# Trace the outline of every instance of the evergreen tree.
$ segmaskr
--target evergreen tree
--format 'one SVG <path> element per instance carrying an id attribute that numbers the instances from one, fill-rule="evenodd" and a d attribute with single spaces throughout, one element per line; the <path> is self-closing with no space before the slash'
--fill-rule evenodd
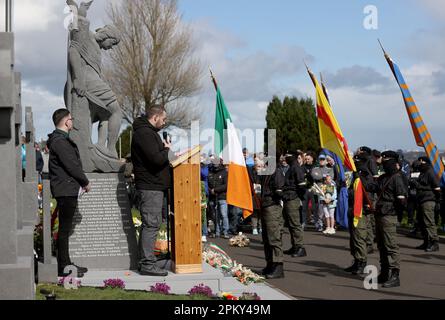
<path id="1" fill-rule="evenodd" d="M 121 134 L 120 136 L 121 142 L 121 148 L 122 146 L 121 154 L 123 158 L 127 156 L 127 155 L 131 153 L 131 142 L 132 126 L 128 126 Z M 119 154 L 119 139 L 116 144 L 116 149 Z"/>
<path id="2" fill-rule="evenodd" d="M 303 150 L 307 150 L 320 151 L 320 145 L 317 119 L 313 100 L 310 98 L 285 97 L 282 102 L 276 95 L 268 105 L 266 119 L 267 125 L 267 129 L 276 129 L 277 151 L 279 153 L 293 152 L 298 149 Z M 267 149 L 267 131 L 265 137 L 266 151 Z"/>

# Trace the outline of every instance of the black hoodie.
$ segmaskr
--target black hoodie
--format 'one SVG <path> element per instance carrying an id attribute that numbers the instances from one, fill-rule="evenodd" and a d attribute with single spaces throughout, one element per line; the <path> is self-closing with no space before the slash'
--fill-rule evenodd
<path id="1" fill-rule="evenodd" d="M 77 197 L 79 192 L 80 187 L 85 187 L 90 183 L 83 171 L 79 153 L 77 146 L 68 136 L 68 134 L 60 130 L 55 130 L 53 133 L 48 135 L 49 137 L 47 144 L 50 152 L 49 155 L 49 171 L 51 191 L 54 198 L 63 197 Z"/>
<path id="2" fill-rule="evenodd" d="M 158 133 L 160 130 L 151 125 L 146 117 L 140 117 L 133 122 L 133 136 L 131 150 L 131 154 L 134 170 L 136 188 L 140 190 L 166 191 L 171 185 L 170 177 L 169 154 L 169 149 L 165 147 Z"/>

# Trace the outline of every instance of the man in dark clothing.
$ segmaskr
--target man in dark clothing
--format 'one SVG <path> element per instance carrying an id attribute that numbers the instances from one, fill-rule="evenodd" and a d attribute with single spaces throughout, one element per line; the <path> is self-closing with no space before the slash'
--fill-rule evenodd
<path id="1" fill-rule="evenodd" d="M 261 176 L 261 205 L 262 209 L 261 218 L 263 231 L 262 236 L 264 246 L 265 258 L 267 265 L 262 271 L 262 273 L 267 279 L 284 278 L 283 262 L 282 231 L 284 225 L 282 200 L 283 196 L 283 189 L 285 182 L 285 176 L 277 170 L 271 175 Z"/>
<path id="2" fill-rule="evenodd" d="M 141 275 L 156 276 L 168 276 L 168 271 L 159 268 L 156 264 L 157 260 L 154 253 L 155 244 L 162 220 L 162 212 L 165 194 L 170 187 L 171 183 L 170 166 L 169 156 L 171 147 L 171 141 L 162 141 L 158 132 L 165 126 L 167 115 L 163 106 L 154 105 L 150 108 L 147 115 L 136 119 L 133 124 L 133 136 L 131 150 L 136 189 L 139 197 L 139 208 L 141 213 L 142 223 L 142 227 L 140 232 L 139 247 L 140 258 L 139 265 L 139 271 Z"/>
<path id="3" fill-rule="evenodd" d="M 378 194 L 375 211 L 376 227 L 376 235 L 378 247 L 380 254 L 381 273 L 378 277 L 378 283 L 382 283 L 384 288 L 400 287 L 400 281 L 399 277 L 400 269 L 400 260 L 399 247 L 396 240 L 397 233 L 396 230 L 397 222 L 396 203 L 406 206 L 407 196 L 407 189 L 398 166 L 398 154 L 393 151 L 386 151 L 382 153 L 383 165 L 385 174 L 379 177 L 377 181 L 368 184 L 365 188 Z"/>
<path id="4" fill-rule="evenodd" d="M 434 171 L 429 158 L 427 157 L 420 157 L 419 160 L 420 164 L 419 166 L 420 174 L 418 179 L 410 181 L 412 187 L 416 187 L 416 194 L 418 210 L 418 218 L 424 222 L 421 224 L 424 241 L 417 249 L 421 249 L 427 252 L 439 251 L 439 240 L 437 232 L 437 227 L 435 221 L 435 207 L 440 198 L 440 189 L 439 180 Z"/>
<path id="5" fill-rule="evenodd" d="M 208 185 L 209 189 L 209 205 L 213 208 L 216 215 L 215 220 L 215 236 L 220 237 L 222 232 L 222 237 L 228 239 L 229 237 L 229 227 L 228 209 L 226 197 L 227 195 L 227 187 L 228 175 L 226 167 L 222 164 L 222 159 L 217 158 L 209 169 Z"/>
<path id="6" fill-rule="evenodd" d="M 363 200 L 363 214 L 356 226 L 354 226 L 353 205 L 353 186 L 351 190 L 349 217 L 350 247 L 350 252 L 354 259 L 353 264 L 344 270 L 355 275 L 363 275 L 367 262 L 368 251 L 369 252 L 367 243 L 369 238 L 374 238 L 374 233 L 369 230 L 370 218 L 372 214 L 369 209 L 369 205 L 365 198 Z M 367 159 L 364 159 L 358 155 L 354 157 L 358 178 L 360 178 L 367 194 L 368 199 L 372 200 L 372 194 L 365 187 L 373 182 L 373 178 L 367 163 Z"/>
<path id="7" fill-rule="evenodd" d="M 309 205 L 312 204 L 312 212 L 316 211 L 317 208 L 314 194 L 307 185 L 313 185 L 313 180 L 311 174 L 312 169 L 314 168 L 314 164 L 315 154 L 311 152 L 307 152 L 304 159 L 304 163 L 303 168 L 305 172 L 306 189 L 304 198 L 302 206 L 302 221 L 305 225 L 309 217 L 310 219 Z"/>
<path id="8" fill-rule="evenodd" d="M 36 159 L 36 171 L 40 174 L 42 173 L 44 165 L 44 162 L 43 157 L 41 152 L 40 147 L 37 142 L 34 144 Z"/>
<path id="9" fill-rule="evenodd" d="M 288 229 L 290 234 L 292 247 L 288 250 L 284 251 L 285 254 L 289 254 L 293 257 L 302 257 L 307 255 L 304 245 L 303 236 L 304 231 L 303 230 L 300 219 L 300 214 L 301 200 L 304 200 L 305 186 L 305 177 L 304 170 L 298 162 L 297 157 L 290 155 L 286 157 L 286 162 L 290 165 L 285 175 L 285 184 L 283 190 L 283 209 L 284 219 L 287 220 Z"/>
<path id="10" fill-rule="evenodd" d="M 57 243 L 58 251 L 57 250 L 58 276 L 67 276 L 71 273 L 64 269 L 68 266 L 73 266 L 77 268 L 77 276 L 80 277 L 89 270 L 88 269 L 74 265 L 70 259 L 69 252 L 69 237 L 72 230 L 73 220 L 74 214 L 78 204 L 78 199 L 81 189 L 86 192 L 89 192 L 91 188 L 89 181 L 83 171 L 79 153 L 77 146 L 69 137 L 69 133 L 73 127 L 73 119 L 70 113 L 67 109 L 58 109 L 53 115 L 53 120 L 56 130 L 49 137 L 47 144 L 50 151 L 49 160 L 49 170 L 50 184 L 52 195 L 57 201 L 57 206 L 59 214 L 59 227 Z"/>

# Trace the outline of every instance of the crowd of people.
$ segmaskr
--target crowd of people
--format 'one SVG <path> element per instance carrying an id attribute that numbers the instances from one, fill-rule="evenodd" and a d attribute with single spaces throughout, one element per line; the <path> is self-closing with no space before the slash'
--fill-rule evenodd
<path id="1" fill-rule="evenodd" d="M 203 189 L 203 241 L 207 241 L 207 237 L 217 237 L 228 238 L 247 228 L 254 234 L 262 234 L 267 265 L 261 272 L 267 278 L 284 278 L 283 265 L 283 255 L 299 257 L 308 255 L 304 246 L 304 230 L 309 225 L 328 236 L 334 234 L 340 226 L 336 220 L 338 198 L 342 188 L 347 188 L 349 204 L 348 216 L 350 237 L 350 249 L 354 262 L 344 271 L 359 275 L 363 274 L 367 263 L 367 255 L 375 250 L 375 242 L 380 253 L 381 272 L 378 281 L 385 287 L 400 286 L 400 265 L 399 250 L 396 238 L 396 229 L 405 220 L 412 229 L 410 235 L 415 236 L 420 232 L 424 242 L 417 248 L 428 252 L 439 251 L 438 226 L 445 228 L 445 190 L 439 186 L 439 182 L 428 157 L 421 157 L 409 164 L 400 152 L 388 151 L 382 152 L 363 146 L 352 156 L 358 172 L 347 172 L 347 179 L 342 180 L 339 175 L 341 163 L 336 163 L 332 154 L 324 151 L 320 153 L 297 151 L 276 156 L 277 166 L 274 172 L 265 173 L 268 158 L 261 154 L 249 155 L 248 149 L 243 150 L 251 182 L 254 212 L 250 218 L 243 221 L 240 209 L 227 205 L 226 197 L 227 187 L 227 168 L 219 157 L 213 155 L 201 157 L 201 174 Z M 354 181 L 359 178 L 364 189 L 362 218 L 354 220 L 353 208 L 354 204 Z M 285 228 L 289 230 L 292 247 L 286 250 L 282 246 L 282 233 Z"/>
<path id="2" fill-rule="evenodd" d="M 348 216 L 350 239 L 350 252 L 354 261 L 345 271 L 358 275 L 363 274 L 367 263 L 367 255 L 373 251 L 376 242 L 380 255 L 380 273 L 378 280 L 385 288 L 400 286 L 400 258 L 396 235 L 397 228 L 406 216 L 408 224 L 412 227 L 411 236 L 421 233 L 423 241 L 417 249 L 432 252 L 439 250 L 438 227 L 445 224 L 445 189 L 441 187 L 428 157 L 421 157 L 409 164 L 400 153 L 392 151 L 379 152 L 364 146 L 358 149 L 353 156 L 356 172 L 348 172 L 345 176 L 342 164 L 334 154 L 326 150 L 319 153 L 298 151 L 267 157 L 262 153 L 250 155 L 247 149 L 243 151 L 252 189 L 253 214 L 247 219 L 243 218 L 242 209 L 227 203 L 228 166 L 217 155 L 201 156 L 201 179 L 202 241 L 206 242 L 208 237 L 221 237 L 227 239 L 247 229 L 255 235 L 261 234 L 267 266 L 260 272 L 268 279 L 284 277 L 283 263 L 285 254 L 295 258 L 308 256 L 304 243 L 304 232 L 309 224 L 327 236 L 334 235 L 341 225 L 337 221 L 346 189 L 349 202 Z M 133 125 L 132 155 L 127 157 L 128 166 L 125 172 L 131 203 L 140 210 L 142 221 L 139 243 L 139 271 L 141 275 L 165 276 L 167 271 L 159 268 L 155 262 L 154 245 L 166 208 L 166 196 L 171 186 L 170 160 L 175 157 L 171 150 L 171 142 L 160 137 L 159 132 L 165 125 L 167 114 L 162 105 L 151 108 L 150 113 L 137 119 Z M 54 112 L 53 119 L 56 129 L 49 137 L 44 155 L 50 154 L 47 162 L 36 155 L 38 172 L 44 171 L 43 166 L 48 162 L 49 175 L 52 195 L 56 198 L 59 214 L 59 236 L 57 240 L 57 255 L 59 276 L 67 276 L 66 267 L 70 265 L 76 267 L 80 276 L 89 270 L 74 264 L 70 259 L 68 241 L 72 228 L 72 219 L 77 205 L 79 189 L 89 192 L 92 186 L 83 171 L 77 146 L 69 137 L 72 126 L 72 117 L 68 110 L 61 109 Z M 361 217 L 355 217 L 353 211 L 357 181 L 363 185 L 362 201 L 363 213 Z M 291 246 L 284 251 L 282 237 L 285 227 L 289 231 Z"/>

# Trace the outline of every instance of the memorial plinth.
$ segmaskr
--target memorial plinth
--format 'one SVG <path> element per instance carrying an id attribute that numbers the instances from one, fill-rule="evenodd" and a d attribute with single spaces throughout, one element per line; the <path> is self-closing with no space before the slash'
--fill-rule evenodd
<path id="1" fill-rule="evenodd" d="M 74 231 L 70 238 L 70 256 L 74 263 L 96 270 L 120 270 L 137 269 L 138 255 L 136 235 L 131 213 L 130 205 L 125 182 L 123 174 L 86 174 L 92 185 L 91 192 L 80 196 L 78 208 L 73 221 Z"/>

